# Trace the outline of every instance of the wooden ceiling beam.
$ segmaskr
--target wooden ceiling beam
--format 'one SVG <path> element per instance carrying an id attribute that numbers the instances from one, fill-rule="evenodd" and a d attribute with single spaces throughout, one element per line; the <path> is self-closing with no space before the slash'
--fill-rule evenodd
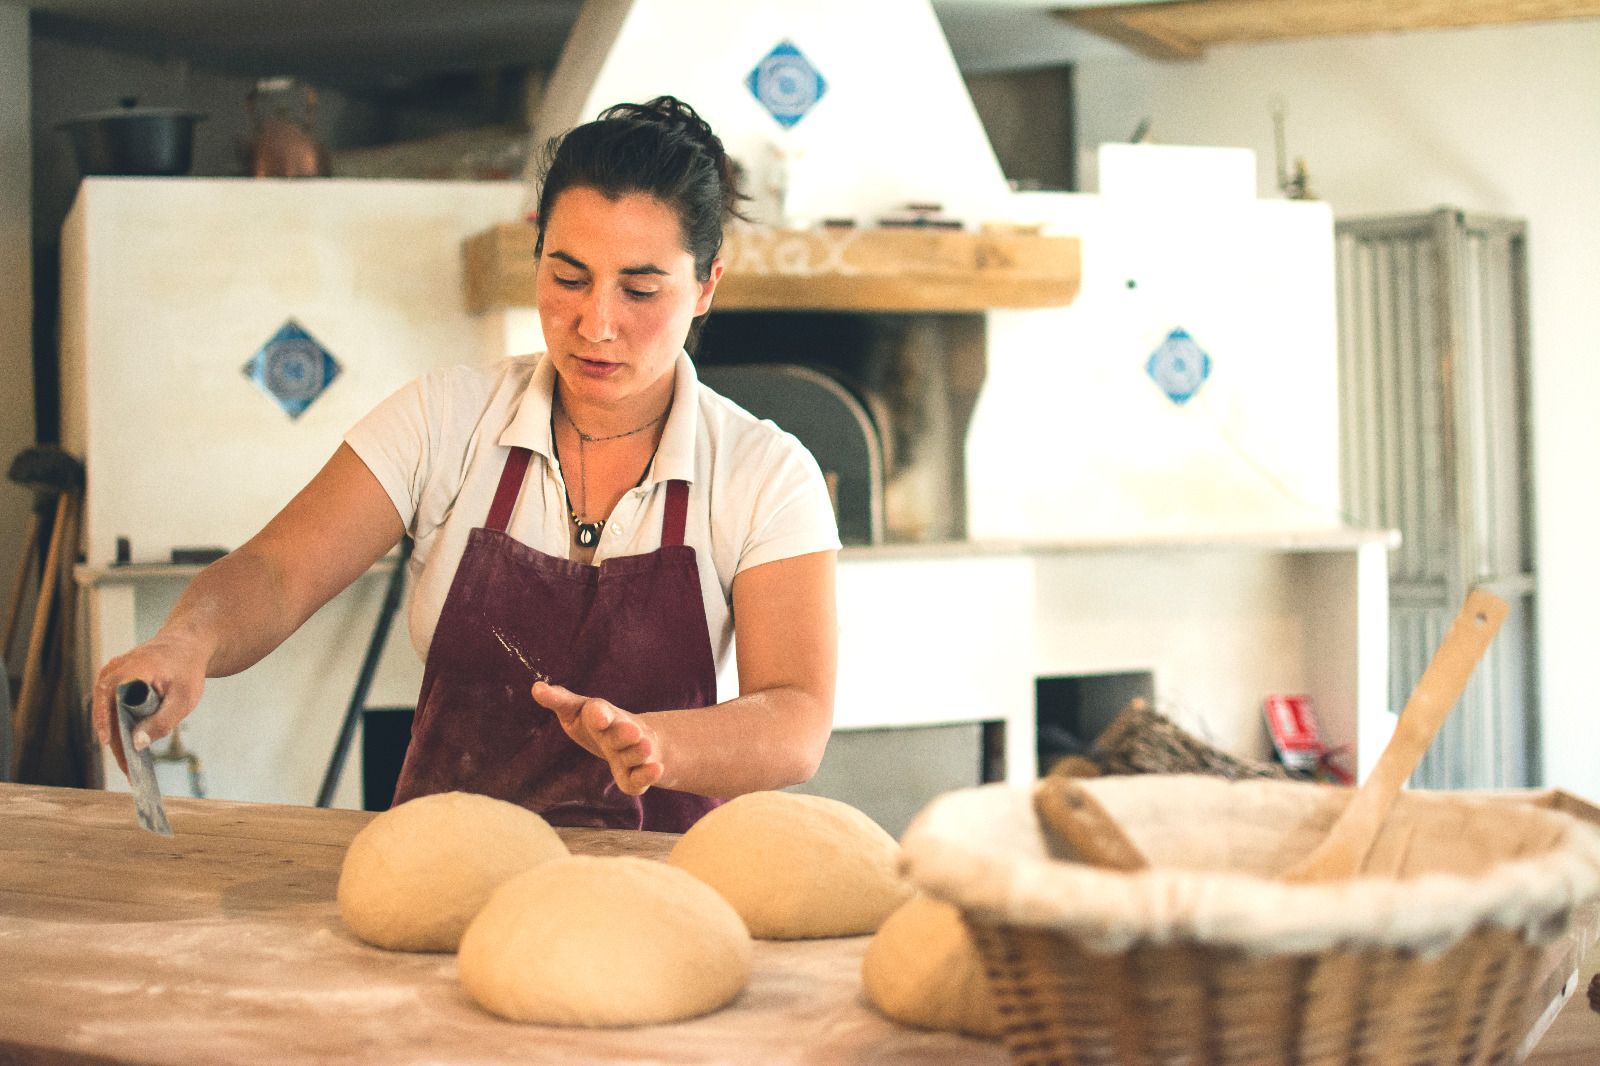
<path id="1" fill-rule="evenodd" d="M 1058 16 L 1071 24 L 1128 47 L 1137 53 L 1157 60 L 1189 60 L 1201 58 L 1205 50 L 1202 43 L 1176 32 L 1158 18 L 1147 17 L 1146 8 L 1155 5 L 1130 5 L 1126 7 L 1106 7 L 1057 11 Z"/>
<path id="2" fill-rule="evenodd" d="M 1142 54 L 1162 60 L 1195 59 L 1211 46 L 1338 35 L 1392 32 L 1593 17 L 1600 17 L 1600 0 L 1180 0 L 1176 2 L 1136 3 L 1054 12 L 1064 21 L 1125 45 Z"/>

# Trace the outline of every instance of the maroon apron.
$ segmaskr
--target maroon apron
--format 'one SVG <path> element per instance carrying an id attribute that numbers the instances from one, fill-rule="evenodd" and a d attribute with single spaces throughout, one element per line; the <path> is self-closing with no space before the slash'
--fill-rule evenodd
<path id="1" fill-rule="evenodd" d="M 618 789 L 607 762 L 570 741 L 552 712 L 532 699 L 531 684 L 540 678 L 635 713 L 709 706 L 716 702 L 716 676 L 694 549 L 683 543 L 688 489 L 686 481 L 669 481 L 661 547 L 656 552 L 603 560 L 598 567 L 542 553 L 505 533 L 530 457 L 528 448 L 510 449 L 486 526 L 473 529 L 443 606 L 428 654 L 408 751 L 399 777 L 394 803 L 451 789 L 483 794 L 528 806 L 556 825 L 683 832 L 719 801 L 657 787 L 632 797 Z"/>

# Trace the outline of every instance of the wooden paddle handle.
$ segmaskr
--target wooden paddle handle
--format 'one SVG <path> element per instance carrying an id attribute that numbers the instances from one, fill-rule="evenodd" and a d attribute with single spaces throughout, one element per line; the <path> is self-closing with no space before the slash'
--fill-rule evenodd
<path id="1" fill-rule="evenodd" d="M 1506 602 L 1482 589 L 1471 591 L 1398 718 L 1394 733 L 1367 781 L 1356 791 L 1324 840 L 1310 854 L 1281 875 L 1284 880 L 1305 882 L 1337 880 L 1357 875 L 1399 794 L 1463 692 L 1479 660 L 1510 610 Z"/>
<path id="2" fill-rule="evenodd" d="M 1131 871 L 1146 868 L 1149 864 L 1144 855 L 1092 794 L 1078 782 L 1064 777 L 1047 777 L 1039 782 L 1034 791 L 1034 808 L 1042 823 L 1056 834 L 1081 862 L 1122 871 Z"/>

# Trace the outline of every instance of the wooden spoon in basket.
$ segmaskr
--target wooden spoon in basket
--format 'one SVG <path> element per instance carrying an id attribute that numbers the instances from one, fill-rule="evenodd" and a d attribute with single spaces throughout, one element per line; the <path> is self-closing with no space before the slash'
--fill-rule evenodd
<path id="1" fill-rule="evenodd" d="M 1310 853 L 1279 875 L 1283 881 L 1318 882 L 1352 878 L 1359 872 L 1399 794 L 1463 692 L 1474 669 L 1509 611 L 1507 602 L 1480 588 L 1471 592 L 1401 712 L 1393 734 L 1367 781 L 1354 793 L 1326 837 Z"/>

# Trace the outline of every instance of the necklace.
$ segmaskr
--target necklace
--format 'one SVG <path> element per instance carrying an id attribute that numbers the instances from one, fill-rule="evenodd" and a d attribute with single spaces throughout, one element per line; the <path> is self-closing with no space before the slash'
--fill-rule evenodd
<path id="1" fill-rule="evenodd" d="M 579 437 L 580 501 L 586 514 L 587 504 L 585 444 L 611 441 L 633 436 L 654 426 L 665 418 L 671 406 L 669 400 L 669 406 L 652 419 L 633 429 L 620 433 L 597 437 L 586 433 L 578 427 L 564 407 L 560 408 L 562 417 Z M 575 527 L 577 543 L 584 548 L 592 548 L 597 545 L 607 520 L 587 521 L 581 518 L 572 501 L 570 490 L 566 490 L 566 500 L 570 519 Z M 642 484 L 654 456 L 653 452 L 635 485 Z M 555 440 L 552 416 L 552 445 Z"/>
<path id="2" fill-rule="evenodd" d="M 652 427 L 664 419 L 670 406 L 669 402 L 669 407 L 647 422 L 625 432 L 604 436 L 597 437 L 586 433 L 577 427 L 564 407 L 561 409 L 562 417 L 577 434 L 581 443 L 596 443 L 610 441 L 632 436 Z"/>

